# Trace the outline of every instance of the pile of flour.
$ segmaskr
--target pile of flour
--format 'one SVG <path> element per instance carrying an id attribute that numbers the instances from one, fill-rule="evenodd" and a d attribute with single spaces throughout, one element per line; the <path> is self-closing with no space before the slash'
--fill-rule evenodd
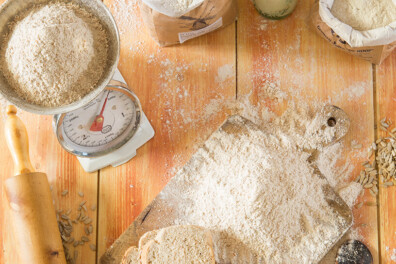
<path id="1" fill-rule="evenodd" d="M 285 147 L 291 148 L 296 147 L 296 148 L 310 151 L 314 150 L 318 150 L 318 155 L 314 162 L 328 182 L 331 187 L 337 192 L 350 208 L 355 204 L 357 198 L 363 189 L 361 185 L 355 182 L 348 182 L 354 167 L 342 154 L 344 146 L 341 142 L 337 142 L 331 143 L 337 133 L 347 133 L 339 130 L 347 129 L 343 126 L 337 127 L 324 126 L 328 117 L 325 104 L 318 104 L 317 106 L 311 107 L 301 102 L 302 103 L 291 103 L 282 115 L 271 120 L 265 119 L 258 121 L 261 129 L 276 136 Z M 350 121 L 342 120 L 340 115 L 338 122 L 345 123 Z M 250 117 L 254 111 L 248 110 Z M 337 165 L 342 160 L 343 166 Z"/>
<path id="2" fill-rule="evenodd" d="M 298 100 L 294 101 L 288 100 L 286 109 L 279 117 L 263 104 L 253 105 L 250 100 L 251 92 L 248 95 L 242 96 L 237 101 L 233 100 L 225 100 L 222 98 L 212 100 L 206 105 L 203 117 L 209 120 L 221 111 L 228 112 L 232 114 L 238 114 L 252 121 L 256 124 L 264 131 L 276 136 L 287 147 L 295 146 L 301 149 L 310 150 L 319 150 L 319 154 L 315 163 L 329 183 L 350 207 L 354 205 L 356 200 L 362 189 L 362 185 L 349 182 L 355 167 L 345 151 L 345 147 L 342 141 L 326 146 L 332 139 L 336 132 L 335 127 L 330 127 L 326 126 L 324 130 L 320 129 L 326 121 L 322 119 L 327 115 L 321 112 L 325 109 L 326 104 L 322 103 L 315 103 L 310 107 L 306 102 Z M 263 86 L 264 92 L 261 97 L 280 101 L 287 98 L 287 95 L 278 88 L 271 84 Z"/>
<path id="3" fill-rule="evenodd" d="M 334 0 L 334 2 L 331 11 L 333 15 L 346 24 L 357 30 L 368 30 L 386 26 L 387 25 L 396 20 L 396 6 L 393 0 Z"/>
<path id="4" fill-rule="evenodd" d="M 146 229 L 145 224 L 157 227 L 176 224 L 190 224 L 202 226 L 211 230 L 214 234 L 216 261 L 220 263 L 292 263 L 297 259 L 302 263 L 312 263 L 318 260 L 340 236 L 340 226 L 346 224 L 330 205 L 328 200 L 335 200 L 341 202 L 330 189 L 326 179 L 315 173 L 313 166 L 309 161 L 310 154 L 301 150 L 297 145 L 285 140 L 288 135 L 280 130 L 273 124 L 273 133 L 268 130 L 261 130 L 249 121 L 246 125 L 234 131 L 232 126 L 221 129 L 213 134 L 179 173 L 174 177 L 157 198 L 155 205 L 158 209 L 151 211 L 141 228 Z M 245 122 L 238 117 L 233 117 L 230 122 Z"/>
<path id="5" fill-rule="evenodd" d="M 144 4 L 145 3 L 155 10 L 164 14 L 167 15 L 174 17 L 178 17 L 186 13 L 199 6 L 203 1 L 204 0 L 143 0 Z"/>
<path id="6" fill-rule="evenodd" d="M 55 2 L 47 5 L 35 6 L 12 23 L 10 33 L 6 36 L 1 49 L 1 65 L 3 72 L 9 83 L 16 91 L 19 96 L 31 103 L 42 106 L 57 106 L 70 104 L 92 91 L 102 76 L 106 65 L 108 45 L 107 40 L 107 34 L 97 18 L 75 4 Z"/>

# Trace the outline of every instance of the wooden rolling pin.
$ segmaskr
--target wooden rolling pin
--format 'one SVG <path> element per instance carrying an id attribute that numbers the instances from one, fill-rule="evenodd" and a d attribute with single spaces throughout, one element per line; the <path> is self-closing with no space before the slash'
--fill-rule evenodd
<path id="1" fill-rule="evenodd" d="M 8 106 L 7 111 L 7 120 L 5 126 L 5 132 L 7 143 L 15 164 L 15 176 L 10 178 L 5 181 L 5 189 L 9 204 L 10 213 L 12 224 L 12 231 L 15 241 L 13 253 L 18 255 L 19 263 L 42 264 L 66 264 L 64 252 L 52 198 L 50 188 L 46 174 L 35 172 L 30 162 L 28 138 L 26 129 L 23 123 L 16 115 L 17 109 L 13 106 Z"/>

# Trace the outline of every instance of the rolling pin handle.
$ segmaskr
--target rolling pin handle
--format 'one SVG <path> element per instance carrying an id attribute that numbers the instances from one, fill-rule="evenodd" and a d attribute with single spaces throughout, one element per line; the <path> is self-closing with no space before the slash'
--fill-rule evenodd
<path id="1" fill-rule="evenodd" d="M 17 113 L 17 109 L 16 107 L 12 105 L 8 105 L 6 111 L 7 115 L 15 114 L 14 115 Z"/>
<path id="2" fill-rule="evenodd" d="M 16 115 L 17 111 L 16 107 L 12 105 L 8 105 L 6 110 L 7 118 L 5 126 L 5 133 L 7 144 L 13 158 L 15 166 L 14 171 L 14 175 L 19 175 L 34 172 L 34 168 L 31 164 L 29 154 L 29 144 L 27 131 L 25 126 L 18 116 Z"/>

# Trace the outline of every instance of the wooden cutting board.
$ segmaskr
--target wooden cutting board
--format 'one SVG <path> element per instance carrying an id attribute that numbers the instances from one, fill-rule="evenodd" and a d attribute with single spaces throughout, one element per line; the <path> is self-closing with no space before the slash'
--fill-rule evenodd
<path id="1" fill-rule="evenodd" d="M 101 258 L 100 263 L 105 264 L 119 264 L 126 250 L 131 246 L 137 246 L 140 237 L 145 233 L 149 231 L 177 224 L 197 224 L 200 219 L 196 219 L 196 223 L 194 223 L 194 219 L 188 223 L 182 222 L 185 220 L 179 218 L 178 210 L 185 210 L 180 205 L 180 200 L 189 197 L 190 190 L 199 186 L 202 186 L 203 182 L 195 182 L 195 177 L 187 177 L 191 180 L 186 180 L 186 175 L 192 171 L 202 175 L 205 171 L 200 171 L 207 161 L 223 151 L 227 151 L 227 147 L 222 146 L 221 138 L 230 137 L 239 140 L 249 138 L 254 132 L 253 138 L 263 132 L 254 124 L 248 120 L 238 116 L 231 116 L 226 121 L 206 142 L 197 152 L 185 166 L 169 183 L 164 189 L 127 229 L 119 238 L 105 253 Z M 326 183 L 321 186 L 316 187 L 322 188 L 327 202 L 326 207 L 332 215 L 330 219 L 319 215 L 318 226 L 311 228 L 304 234 L 309 240 L 318 242 L 317 248 L 323 251 L 317 256 L 319 261 L 332 246 L 339 240 L 352 224 L 352 218 L 351 211 L 341 198 L 337 195 L 329 185 Z M 325 228 L 331 228 L 331 233 L 329 240 L 322 239 Z M 313 177 L 324 178 L 316 167 Z"/>

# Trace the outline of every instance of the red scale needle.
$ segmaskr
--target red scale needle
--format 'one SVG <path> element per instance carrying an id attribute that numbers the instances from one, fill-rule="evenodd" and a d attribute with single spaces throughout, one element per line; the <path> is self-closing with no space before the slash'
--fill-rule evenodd
<path id="1" fill-rule="evenodd" d="M 90 131 L 95 131 L 93 132 L 102 131 L 104 122 L 104 117 L 103 115 L 107 102 L 110 91 L 108 91 L 107 95 L 101 110 L 100 114 L 96 116 L 95 120 L 94 121 L 91 126 Z"/>

